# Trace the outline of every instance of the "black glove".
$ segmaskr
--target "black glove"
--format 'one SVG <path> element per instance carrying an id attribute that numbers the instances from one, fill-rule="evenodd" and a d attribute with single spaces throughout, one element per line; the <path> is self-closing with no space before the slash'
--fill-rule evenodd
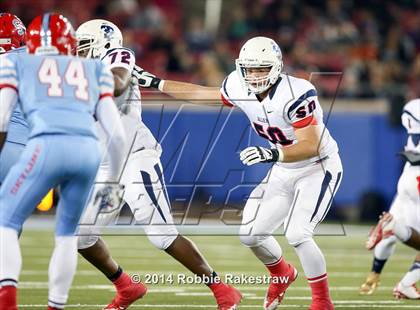
<path id="1" fill-rule="evenodd" d="M 161 79 L 156 77 L 156 76 L 146 71 L 140 67 L 136 65 L 135 65 L 133 70 L 132 73 L 132 78 L 136 81 L 138 85 L 144 88 L 154 88 L 158 89 Z"/>
<path id="2" fill-rule="evenodd" d="M 399 153 L 399 155 L 400 155 L 413 166 L 419 166 L 420 164 L 420 154 L 412 151 L 404 151 Z"/>

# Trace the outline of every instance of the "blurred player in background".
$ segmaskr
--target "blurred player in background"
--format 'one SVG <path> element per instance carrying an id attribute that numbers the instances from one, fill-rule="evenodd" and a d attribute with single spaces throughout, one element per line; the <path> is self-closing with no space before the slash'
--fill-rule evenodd
<path id="1" fill-rule="evenodd" d="M 0 153 L 0 186 L 3 181 L 7 173 L 10 169 L 17 161 L 23 151 L 25 145 L 29 134 L 29 127 L 18 105 L 17 104 L 10 119 L 7 135 L 3 133 L 0 137 L 0 143 L 5 140 L 6 140 L 5 144 Z M 26 28 L 18 17 L 9 13 L 0 13 L 0 54 L 7 53 L 26 53 L 25 42 Z"/>
<path id="2" fill-rule="evenodd" d="M 420 228 L 420 99 L 416 99 L 407 103 L 404 107 L 402 115 L 402 123 L 408 134 L 408 138 L 403 155 L 407 161 L 402 174 L 399 180 L 397 192 L 388 214 L 382 217 L 381 221 L 372 232 L 366 246 L 370 249 L 374 248 L 374 257 L 371 271 L 362 285 L 360 289 L 360 294 L 370 295 L 375 291 L 380 281 L 380 275 L 383 268 L 388 259 L 393 253 L 398 239 L 405 243 L 415 235 Z M 418 253 L 414 262 L 410 269 L 394 289 L 394 295 L 398 298 L 420 299 L 420 293 L 417 289 L 415 283 L 420 280 L 420 253 Z"/>
<path id="3" fill-rule="evenodd" d="M 105 20 L 92 20 L 80 25 L 76 32 L 79 56 L 91 58 L 98 58 L 110 67 L 115 79 L 115 101 L 120 110 L 129 148 L 121 151 L 128 159 L 124 169 L 121 181 L 125 186 L 124 200 L 131 209 L 137 224 L 141 224 L 150 241 L 159 249 L 164 250 L 196 275 L 203 277 L 204 281 L 212 291 L 217 301 L 218 307 L 223 310 L 234 309 L 241 299 L 240 293 L 235 289 L 225 284 L 216 282 L 217 274 L 206 261 L 193 242 L 179 234 L 173 222 L 160 159 L 161 147 L 142 120 L 141 113 L 141 96 L 137 83 L 131 83 L 132 73 L 135 63 L 135 56 L 132 50 L 122 47 L 122 34 L 116 25 Z M 110 205 L 111 211 L 92 200 L 88 206 L 81 222 L 82 227 L 78 242 L 79 252 L 115 284 L 117 292 L 116 296 L 106 309 L 125 309 L 132 303 L 146 293 L 146 287 L 141 283 L 133 283 L 130 278 L 112 258 L 106 245 L 100 237 L 100 227 L 108 224 L 115 220 L 120 211 L 118 207 L 113 209 Z M 96 182 L 100 183 L 110 175 L 106 157 L 100 167 Z"/>
<path id="4" fill-rule="evenodd" d="M 268 289 L 264 303 L 264 309 L 269 310 L 275 309 L 282 300 L 287 288 L 297 277 L 297 270 L 284 259 L 280 245 L 272 235 L 283 223 L 286 237 L 297 253 L 312 291 L 312 299 L 311 310 L 328 310 L 334 307 L 329 294 L 325 258 L 313 238 L 314 229 L 325 217 L 341 182 L 342 168 L 337 145 L 323 124 L 323 115 L 314 86 L 306 80 L 293 77 L 282 73 L 283 64 L 281 51 L 277 43 L 267 37 L 254 37 L 243 45 L 236 63 L 237 69 L 225 78 L 221 88 L 207 87 L 186 83 L 159 79 L 139 68 L 134 69 L 140 86 L 157 88 L 163 92 L 180 100 L 191 100 L 196 103 L 209 103 L 219 101 L 230 107 L 236 106 L 245 112 L 257 134 L 271 142 L 271 149 L 257 146 L 247 148 L 241 152 L 240 158 L 247 166 L 259 163 L 274 163 L 265 180 L 254 189 L 245 205 L 240 233 L 240 238 L 243 244 L 251 249 L 256 256 L 267 268 L 273 279 Z M 288 281 L 281 282 L 281 277 L 286 277 Z"/>
<path id="5" fill-rule="evenodd" d="M 379 242 L 391 236 L 395 236 L 402 242 L 408 246 L 420 251 L 420 232 L 418 228 L 414 228 L 407 224 L 403 219 L 396 217 L 396 218 L 391 214 L 385 211 L 380 217 L 380 219 L 375 229 L 377 233 L 376 240 Z M 416 283 L 420 279 L 419 270 L 419 263 L 417 259 L 410 270 L 415 272 L 411 273 L 407 273 L 407 275 L 412 275 L 406 279 L 410 279 Z M 399 294 L 396 294 L 396 297 L 401 298 L 408 298 L 410 297 Z M 368 240 L 367 244 L 371 244 L 374 246 L 376 242 L 372 244 L 371 241 L 372 237 Z M 398 293 L 397 286 L 393 291 Z M 418 298 L 409 298 L 412 299 L 420 299 Z M 412 286 L 416 289 L 415 285 Z M 417 227 L 420 227 L 418 224 Z"/>
<path id="6" fill-rule="evenodd" d="M 18 104 L 17 103 L 9 122 L 7 134 L 2 134 L 0 137 L 0 143 L 5 140 L 6 140 L 5 144 L 0 153 L 0 186 L 9 170 L 18 160 L 26 144 L 29 134 L 29 127 Z M 26 53 L 25 40 L 26 42 L 26 28 L 17 16 L 9 13 L 0 13 L 0 54 L 7 53 Z M 46 211 L 52 207 L 53 201 L 52 197 L 53 195 L 52 189 L 37 207 L 40 209 Z"/>
<path id="7" fill-rule="evenodd" d="M 100 163 L 100 152 L 94 125 L 94 117 L 98 119 L 107 135 L 111 160 L 111 168 L 116 175 L 121 168 L 122 157 L 118 149 L 125 143 L 121 121 L 117 116 L 118 111 L 112 99 L 113 85 L 113 78 L 108 68 L 100 62 L 91 60 L 86 61 L 72 56 L 77 44 L 73 28 L 66 18 L 58 14 L 45 14 L 35 18 L 28 28 L 27 46 L 29 54 L 23 53 L 10 53 L 0 56 L 0 132 L 5 133 L 15 104 L 19 104 L 29 125 L 30 132 L 27 144 L 19 160 L 8 173 L 0 190 L 0 301 L 0 310 L 17 310 L 16 292 L 22 261 L 18 239 L 18 233 L 40 200 L 52 187 L 61 186 L 61 197 L 57 210 L 55 245 L 49 267 L 49 286 L 48 309 L 63 309 L 68 298 L 68 294 L 77 264 L 77 239 L 75 232 L 81 215 L 90 193 Z"/>

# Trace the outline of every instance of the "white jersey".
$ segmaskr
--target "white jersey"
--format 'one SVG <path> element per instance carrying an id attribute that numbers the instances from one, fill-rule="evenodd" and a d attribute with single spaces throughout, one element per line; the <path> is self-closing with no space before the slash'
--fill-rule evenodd
<path id="1" fill-rule="evenodd" d="M 249 92 L 244 88 L 236 71 L 233 71 L 223 82 L 221 89 L 222 101 L 229 106 L 236 106 L 243 110 L 249 119 L 252 126 L 258 135 L 268 140 L 274 147 L 284 148 L 297 143 L 297 139 L 295 135 L 295 128 L 302 128 L 311 124 L 320 126 L 320 131 L 323 132 L 318 156 L 302 161 L 290 163 L 277 162 L 276 164 L 286 168 L 296 168 L 305 166 L 332 155 L 338 152 L 338 148 L 337 144 L 323 124 L 323 113 L 317 97 L 317 93 L 314 87 L 309 81 L 284 74 L 282 74 L 276 84 L 273 85 L 268 95 L 261 103 L 254 94 Z"/>
<path id="2" fill-rule="evenodd" d="M 156 140 L 153 135 L 143 122 L 141 114 L 142 110 L 141 103 L 141 95 L 138 85 L 134 84 L 130 84 L 128 88 L 119 96 L 114 98 L 115 103 L 121 112 L 121 117 L 127 139 L 127 147 L 134 153 L 140 150 L 149 149 L 154 149 L 161 153 L 161 148 L 159 144 Z M 124 48 L 115 48 L 106 51 L 106 53 L 100 57 L 101 61 L 108 65 L 110 69 L 117 68 L 125 68 L 131 73 L 135 65 L 135 55 L 130 49 Z M 104 133 L 99 130 L 99 134 L 100 138 L 104 137 Z"/>
<path id="3" fill-rule="evenodd" d="M 402 115 L 402 124 L 406 129 L 408 134 L 408 138 L 407 143 L 405 147 L 405 151 L 412 151 L 420 154 L 420 99 L 416 99 L 408 102 L 404 107 Z"/>

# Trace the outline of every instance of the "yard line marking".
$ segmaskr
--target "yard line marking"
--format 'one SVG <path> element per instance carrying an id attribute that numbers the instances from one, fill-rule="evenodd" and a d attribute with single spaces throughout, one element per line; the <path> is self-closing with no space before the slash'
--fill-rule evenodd
<path id="1" fill-rule="evenodd" d="M 353 304 L 349 304 L 347 305 L 335 305 L 335 308 L 358 308 L 362 307 L 377 308 L 382 308 L 387 307 L 384 309 L 389 308 L 394 308 L 398 309 L 405 308 L 414 308 L 418 309 L 418 305 L 385 305 L 387 306 L 382 305 L 364 304 L 357 304 L 351 305 Z"/>
<path id="2" fill-rule="evenodd" d="M 178 304 L 172 304 L 166 305 L 160 304 L 156 305 L 148 304 L 143 304 L 141 305 L 130 305 L 130 308 L 187 308 L 197 308 L 214 309 L 216 305 L 212 304 L 204 305 Z M 71 304 L 66 306 L 66 308 L 86 308 L 93 307 L 102 308 L 107 305 L 100 305 L 78 304 Z M 19 305 L 19 308 L 45 308 L 46 305 L 41 305 L 35 304 L 37 305 Z M 279 307 L 286 308 L 307 308 L 307 306 L 299 305 L 279 305 Z M 259 305 L 241 305 L 241 308 L 256 308 L 260 309 L 262 307 Z"/>
<path id="3" fill-rule="evenodd" d="M 196 292 L 192 293 L 186 292 L 176 292 L 175 295 L 178 296 L 213 296 L 213 293 L 209 292 Z M 242 296 L 246 296 L 247 299 L 256 299 L 256 298 L 260 299 L 260 297 L 253 297 L 257 294 L 253 293 L 242 293 Z"/>
<path id="4" fill-rule="evenodd" d="M 168 286 L 160 285 L 156 285 L 151 288 L 151 292 L 176 292 L 188 290 L 193 290 L 197 291 L 204 290 L 205 287 L 197 285 L 197 286 L 180 285 L 179 287 L 175 288 Z M 38 282 L 24 281 L 19 283 L 19 288 L 24 289 L 44 289 L 48 288 L 48 282 Z M 103 290 L 114 290 L 114 285 L 73 285 L 71 289 L 80 290 L 90 289 Z M 243 291 L 265 291 L 268 289 L 266 287 L 244 286 L 238 286 L 239 289 Z M 332 286 L 334 287 L 330 287 L 331 291 L 354 291 L 360 288 L 356 286 L 350 286 L 336 287 Z M 291 286 L 288 290 L 289 292 L 296 291 L 308 291 L 311 289 L 306 286 Z M 393 289 L 395 287 L 387 286 L 381 286 L 376 289 L 382 291 L 388 291 Z"/>
<path id="5" fill-rule="evenodd" d="M 37 275 L 43 275 L 47 276 L 48 275 L 48 271 L 46 270 L 22 270 L 21 275 L 30 275 L 28 276 Z M 101 274 L 99 271 L 91 270 L 80 270 L 76 272 L 76 276 L 92 276 L 96 275 L 101 276 Z"/>
<path id="6" fill-rule="evenodd" d="M 180 304 L 169 304 L 165 305 L 161 304 L 154 305 L 150 304 L 139 304 L 137 305 L 131 305 L 130 308 L 201 308 L 214 309 L 215 305 L 202 305 Z M 358 308 L 362 307 L 377 308 L 383 308 L 385 305 L 359 304 L 349 304 L 347 305 L 335 305 L 335 308 Z M 107 305 L 91 304 L 68 304 L 65 308 L 85 308 L 94 307 L 99 308 Z M 386 305 L 386 308 L 394 308 L 399 309 L 403 308 L 412 309 L 418 308 L 418 305 Z M 45 308 L 46 304 L 24 304 L 19 306 L 19 308 Z M 289 305 L 279 305 L 278 308 L 302 308 L 307 309 L 308 305 L 299 305 L 291 304 Z M 261 305 L 240 305 L 241 309 L 244 308 L 261 308 Z"/>
<path id="7" fill-rule="evenodd" d="M 397 300 L 381 301 L 358 300 L 335 300 L 334 298 L 333 302 L 335 305 L 342 304 L 381 304 L 386 305 L 391 304 L 401 304 L 402 302 Z M 289 296 L 284 298 L 286 299 L 284 300 L 309 300 L 309 302 L 312 298 L 311 297 L 307 297 L 301 296 L 303 297 L 297 296 Z M 264 300 L 264 296 L 250 296 L 245 299 L 254 300 Z"/>

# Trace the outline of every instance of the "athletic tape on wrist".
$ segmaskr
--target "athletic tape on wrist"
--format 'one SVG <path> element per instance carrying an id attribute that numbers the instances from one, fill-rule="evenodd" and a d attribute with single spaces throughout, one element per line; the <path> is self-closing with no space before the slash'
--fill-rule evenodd
<path id="1" fill-rule="evenodd" d="M 158 85 L 158 87 L 159 91 L 163 92 L 163 89 L 165 81 L 163 80 L 161 80 Z"/>

